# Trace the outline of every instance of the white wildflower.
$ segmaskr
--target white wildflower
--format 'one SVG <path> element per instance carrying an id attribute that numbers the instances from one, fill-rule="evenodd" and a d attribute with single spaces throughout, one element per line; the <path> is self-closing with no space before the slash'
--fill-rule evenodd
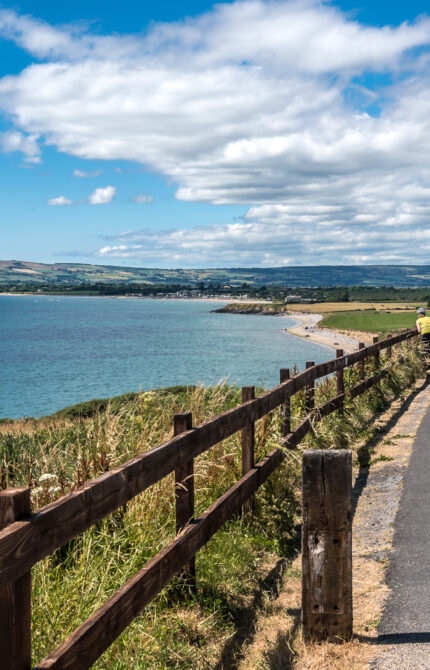
<path id="1" fill-rule="evenodd" d="M 60 486 L 52 486 L 48 489 L 48 493 L 50 494 L 54 494 L 62 490 Z"/>
<path id="2" fill-rule="evenodd" d="M 56 474 L 46 473 L 39 477 L 39 482 L 45 482 L 55 480 L 58 478 Z"/>

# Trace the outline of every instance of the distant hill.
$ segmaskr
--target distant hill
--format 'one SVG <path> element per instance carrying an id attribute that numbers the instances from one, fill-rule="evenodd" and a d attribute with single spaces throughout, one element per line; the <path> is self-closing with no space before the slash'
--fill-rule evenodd
<path id="1" fill-rule="evenodd" d="M 70 286 L 85 283 L 115 283 L 128 284 L 132 283 L 163 284 L 171 284 L 196 285 L 200 282 L 236 286 L 247 283 L 253 286 L 272 285 L 282 285 L 291 287 L 334 286 L 384 286 L 407 287 L 430 286 L 430 265 L 404 265 L 308 266 L 294 266 L 271 268 L 168 269 L 160 269 L 67 263 L 46 264 L 11 260 L 12 261 L 0 261 L 0 284 L 22 284 L 28 282 L 40 284 L 52 283 Z"/>

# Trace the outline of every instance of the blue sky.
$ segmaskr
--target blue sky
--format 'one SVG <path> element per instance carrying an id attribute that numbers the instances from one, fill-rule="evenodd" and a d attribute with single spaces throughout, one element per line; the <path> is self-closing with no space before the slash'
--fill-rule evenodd
<path id="1" fill-rule="evenodd" d="M 429 197 L 430 102 L 429 69 L 430 23 L 424 2 L 376 3 L 253 0 L 215 5 L 206 2 L 158 3 L 154 8 L 145 3 L 73 2 L 65 5 L 45 1 L 0 5 L 0 108 L 1 258 L 48 262 L 79 262 L 156 267 L 203 267 L 378 263 L 430 263 Z"/>

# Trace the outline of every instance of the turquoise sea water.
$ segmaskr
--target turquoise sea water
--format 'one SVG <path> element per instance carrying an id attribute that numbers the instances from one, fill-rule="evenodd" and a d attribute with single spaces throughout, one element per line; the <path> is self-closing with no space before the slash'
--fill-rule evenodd
<path id="1" fill-rule="evenodd" d="M 117 395 L 127 392 L 181 384 L 213 384 L 223 378 L 242 385 L 263 385 L 269 388 L 279 383 L 279 368 L 297 365 L 302 369 L 308 359 L 319 363 L 333 357 L 332 350 L 285 333 L 281 330 L 294 324 L 294 319 L 256 315 L 215 314 L 210 312 L 223 304 L 201 301 L 151 300 L 80 297 L 12 296 L 0 296 L 0 362 L 2 373 L 0 389 L 0 417 L 40 416 L 51 413 L 65 406 L 93 398 Z"/>

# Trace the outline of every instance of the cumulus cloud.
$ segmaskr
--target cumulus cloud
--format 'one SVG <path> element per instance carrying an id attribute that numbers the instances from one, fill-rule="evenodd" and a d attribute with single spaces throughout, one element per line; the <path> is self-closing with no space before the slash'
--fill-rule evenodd
<path id="1" fill-rule="evenodd" d="M 103 172 L 103 170 L 88 171 L 78 170 L 80 169 L 75 169 L 73 173 L 74 177 L 83 179 L 86 178 L 90 178 L 100 176 Z"/>
<path id="2" fill-rule="evenodd" d="M 53 206 L 57 206 L 74 205 L 73 201 L 61 195 L 61 196 L 54 198 L 48 200 L 48 205 Z"/>
<path id="3" fill-rule="evenodd" d="M 38 139 L 80 159 L 133 160 L 177 183 L 177 199 L 216 204 L 242 204 L 246 210 L 244 222 L 229 226 L 145 234 L 144 244 L 115 243 L 100 250 L 102 255 L 146 260 L 148 252 L 177 264 L 178 257 L 207 258 L 208 265 L 224 253 L 222 264 L 230 263 L 339 262 L 391 261 L 409 262 L 422 252 L 407 245 L 407 235 L 425 240 L 428 203 L 430 132 L 430 79 L 429 70 L 430 20 L 427 16 L 396 26 L 367 26 L 327 3 L 316 0 L 284 1 L 248 0 L 218 5 L 202 16 L 170 24 L 155 24 L 146 34 L 130 36 L 101 36 L 74 26 L 54 27 L 36 19 L 7 10 L 0 11 L 0 33 L 45 62 L 35 63 L 20 74 L 0 79 L 0 108 L 13 119 L 25 149 L 24 137 L 36 147 Z M 87 200 L 92 204 L 111 202 L 116 193 L 113 186 L 96 190 Z M 368 73 L 379 75 L 371 90 L 366 86 Z M 385 258 L 378 246 L 386 236 Z M 26 154 L 40 160 L 40 149 L 31 153 Z M 200 248 L 206 238 L 213 241 L 204 249 Z"/>
<path id="4" fill-rule="evenodd" d="M 154 200 L 152 195 L 140 193 L 131 198 L 131 202 L 142 204 L 148 204 L 153 203 Z"/>
<path id="5" fill-rule="evenodd" d="M 7 131 L 0 134 L 0 150 L 5 153 L 18 152 L 23 153 L 25 162 L 37 164 L 41 162 L 41 151 L 37 141 L 40 138 L 38 134 L 25 135 L 21 132 L 17 131 Z"/>
<path id="6" fill-rule="evenodd" d="M 112 202 L 116 195 L 116 188 L 112 186 L 107 186 L 105 187 L 97 188 L 84 200 L 71 200 L 62 195 L 48 200 L 48 205 L 55 206 L 88 204 L 93 205 L 108 204 Z"/>
<path id="7" fill-rule="evenodd" d="M 416 263 L 428 263 L 430 251 L 430 231 L 427 227 L 417 228 L 393 228 L 388 231 L 365 223 L 354 228 L 337 223 L 323 224 L 311 222 L 290 227 L 272 223 L 237 222 L 233 224 L 166 231 L 137 231 L 122 234 L 100 248 L 95 254 L 98 258 L 120 262 L 134 262 L 144 265 L 163 267 L 203 267 L 260 266 L 273 267 L 291 265 L 309 265 L 389 263 L 395 264 Z"/>
<path id="8" fill-rule="evenodd" d="M 112 186 L 107 186 L 105 187 L 97 188 L 93 193 L 88 196 L 88 200 L 89 204 L 93 205 L 97 205 L 108 204 L 112 202 L 115 197 L 116 193 L 116 188 Z"/>

